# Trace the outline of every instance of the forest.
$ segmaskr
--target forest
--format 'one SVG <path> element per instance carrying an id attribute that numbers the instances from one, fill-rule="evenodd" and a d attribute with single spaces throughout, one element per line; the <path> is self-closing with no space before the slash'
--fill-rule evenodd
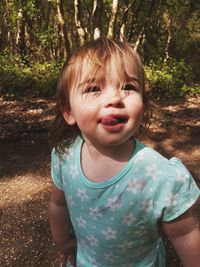
<path id="1" fill-rule="evenodd" d="M 181 158 L 192 174 L 198 186 L 200 187 L 199 119 L 200 87 L 200 2 L 195 0 L 63 0 L 0 0 L 0 178 L 0 234 L 1 238 L 0 261 L 0 266 L 29 266 L 54 267 L 59 265 L 59 256 L 53 245 L 49 226 L 48 211 L 49 199 L 52 183 L 50 175 L 50 149 L 48 136 L 55 114 L 55 92 L 59 71 L 66 58 L 78 47 L 87 41 L 103 36 L 127 41 L 140 55 L 144 65 L 147 80 L 146 87 L 152 112 L 151 124 L 140 140 L 144 143 L 154 148 L 168 158 L 175 157 Z M 163 237 L 166 250 L 166 267 L 179 267 L 183 266 L 167 238 Z M 196 210 L 196 215 L 200 220 L 200 203 Z"/>
<path id="2" fill-rule="evenodd" d="M 59 70 L 65 59 L 79 46 L 88 40 L 94 39 L 102 36 L 128 41 L 141 56 L 145 67 L 148 88 L 158 97 L 163 96 L 181 97 L 188 93 L 200 93 L 199 81 L 200 43 L 200 2 L 193 0 L 133 0 L 72 0 L 26 0 L 1 0 L 0 11 L 0 91 L 5 96 L 11 98 L 29 91 L 49 96 L 54 93 Z"/>

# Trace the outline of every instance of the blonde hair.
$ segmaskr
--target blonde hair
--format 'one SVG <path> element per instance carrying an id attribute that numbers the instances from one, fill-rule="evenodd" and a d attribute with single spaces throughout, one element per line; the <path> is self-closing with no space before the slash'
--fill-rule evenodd
<path id="1" fill-rule="evenodd" d="M 139 84 L 143 94 L 144 110 L 144 116 L 143 121 L 145 126 L 148 119 L 147 105 L 145 97 L 145 82 L 143 66 L 138 55 L 131 46 L 127 43 L 110 39 L 105 37 L 102 37 L 96 40 L 88 42 L 75 51 L 67 60 L 63 66 L 60 75 L 57 88 L 57 114 L 52 128 L 50 134 L 52 144 L 56 149 L 57 152 L 62 153 L 66 147 L 68 147 L 75 139 L 81 133 L 77 125 L 69 126 L 64 119 L 62 112 L 65 111 L 70 111 L 70 107 L 69 92 L 79 84 L 81 79 L 85 61 L 90 62 L 89 67 L 87 80 L 92 80 L 95 76 L 95 80 L 102 79 L 105 75 L 105 67 L 111 60 L 115 60 L 117 68 L 119 80 L 123 84 L 126 80 L 127 73 L 124 66 L 127 58 L 132 61 L 138 73 L 139 80 Z"/>

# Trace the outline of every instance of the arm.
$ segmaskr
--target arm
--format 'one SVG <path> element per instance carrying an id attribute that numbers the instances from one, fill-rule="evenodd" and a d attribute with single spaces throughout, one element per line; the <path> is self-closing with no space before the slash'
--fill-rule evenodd
<path id="1" fill-rule="evenodd" d="M 198 223 L 196 218 L 193 215 L 193 208 L 191 208 L 185 213 L 176 219 L 170 222 L 166 222 L 162 223 L 164 231 L 169 238 L 176 251 L 180 258 L 183 263 L 184 267 L 199 267 L 200 261 L 200 231 L 198 227 Z"/>
<path id="2" fill-rule="evenodd" d="M 73 262 L 75 257 L 74 258 L 76 243 L 76 241 L 72 238 L 71 233 L 72 227 L 69 214 L 65 197 L 63 192 L 60 190 L 54 185 L 53 186 L 50 201 L 49 210 L 49 214 L 50 226 L 53 238 L 53 240 L 58 249 L 60 250 L 61 254 L 61 258 L 62 262 L 66 261 L 67 257 L 71 262 Z"/>

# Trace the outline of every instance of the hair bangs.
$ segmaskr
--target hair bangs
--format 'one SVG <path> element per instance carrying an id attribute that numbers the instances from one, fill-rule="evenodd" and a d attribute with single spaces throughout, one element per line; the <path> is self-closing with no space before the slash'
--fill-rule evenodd
<path id="1" fill-rule="evenodd" d="M 71 70 L 71 76 L 69 72 L 67 77 L 74 77 L 67 80 L 69 89 L 78 89 L 82 88 L 83 90 L 83 85 L 88 83 L 103 84 L 105 83 L 105 79 L 106 67 L 112 62 L 116 66 L 117 76 L 119 77 L 119 81 L 120 85 L 124 84 L 126 82 L 128 74 L 126 73 L 125 64 L 127 60 L 127 56 L 134 58 L 133 51 L 128 51 L 127 53 L 127 48 L 119 45 L 111 40 L 105 39 L 107 40 L 99 40 L 99 43 L 97 42 L 95 47 L 89 45 L 84 46 L 84 49 L 80 49 L 79 53 L 75 53 L 71 59 L 68 66 Z"/>

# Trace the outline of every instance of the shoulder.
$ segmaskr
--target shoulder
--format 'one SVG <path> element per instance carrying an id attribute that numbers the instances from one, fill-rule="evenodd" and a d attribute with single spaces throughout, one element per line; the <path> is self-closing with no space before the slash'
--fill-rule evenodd
<path id="1" fill-rule="evenodd" d="M 81 145 L 82 139 L 77 137 L 73 143 L 67 148 L 65 149 L 63 153 L 58 153 L 55 148 L 52 149 L 51 154 L 51 176 L 55 185 L 61 190 L 63 190 L 64 177 L 69 174 L 73 171 L 73 164 L 75 161 L 77 157 L 77 147 L 80 147 Z"/>
<path id="2" fill-rule="evenodd" d="M 71 160 L 75 154 L 76 149 L 81 145 L 82 141 L 81 137 L 78 136 L 70 145 L 71 146 L 66 147 L 64 151 L 60 152 L 61 151 L 56 151 L 55 147 L 52 149 L 51 154 L 51 160 L 52 164 L 54 162 L 58 164 L 58 162 L 62 165 L 63 161 L 65 163 Z"/>
<path id="3" fill-rule="evenodd" d="M 137 140 L 137 153 L 136 151 L 134 162 L 138 164 L 139 165 L 143 166 L 143 168 L 151 166 L 159 166 L 159 168 L 168 168 L 169 164 L 170 164 L 169 160 L 154 149 L 146 145 L 145 145 Z"/>
<path id="4" fill-rule="evenodd" d="M 168 181 L 166 180 L 177 182 L 184 182 L 189 179 L 192 179 L 191 175 L 188 170 L 184 165 L 181 159 L 174 157 L 173 157 L 169 159 L 164 156 L 154 149 L 141 143 L 137 140 L 137 145 L 139 148 L 136 154 L 135 155 L 134 161 L 139 169 L 147 171 L 146 172 L 147 176 L 150 176 L 159 183 L 163 181 Z"/>
<path id="5" fill-rule="evenodd" d="M 188 210 L 196 201 L 199 197 L 200 193 L 198 188 L 192 176 L 188 170 L 184 165 L 181 160 L 175 157 L 168 159 L 155 150 L 145 145 L 139 144 L 140 148 L 137 153 L 135 157 L 136 164 L 138 171 L 143 179 L 145 179 L 146 185 L 145 197 L 151 199 L 155 218 L 159 219 L 162 218 L 162 221 L 170 221 L 175 219 Z"/>

